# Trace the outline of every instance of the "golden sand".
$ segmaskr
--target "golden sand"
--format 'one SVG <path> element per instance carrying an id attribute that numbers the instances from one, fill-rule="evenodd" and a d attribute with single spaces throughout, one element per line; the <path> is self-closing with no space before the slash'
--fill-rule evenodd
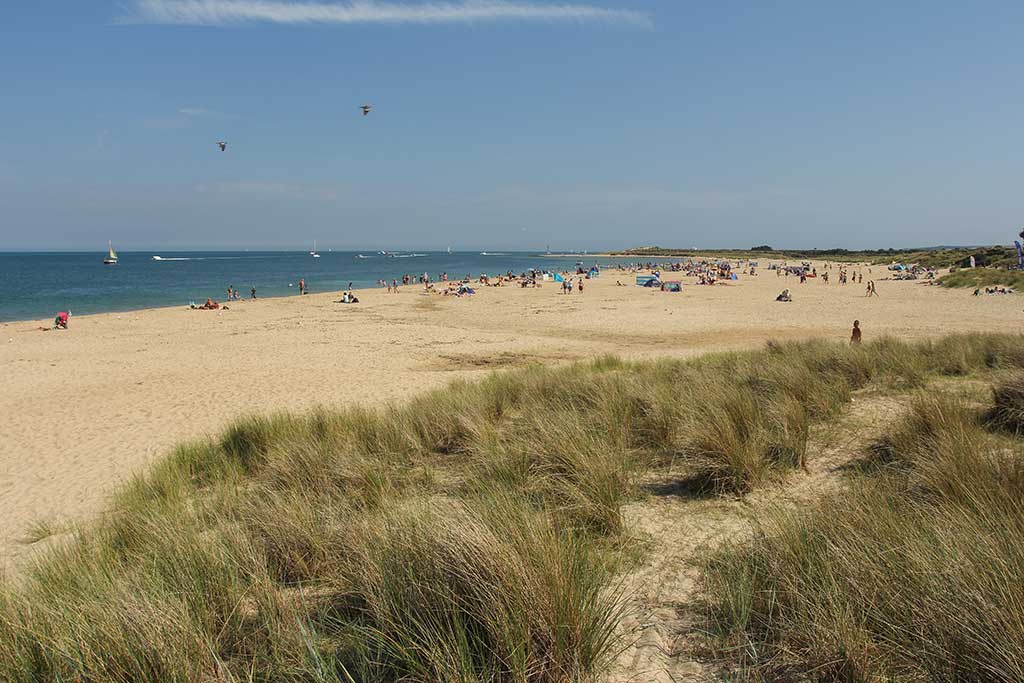
<path id="1" fill-rule="evenodd" d="M 533 361 L 558 362 L 612 353 L 631 358 L 691 355 L 707 351 L 757 347 L 769 339 L 789 340 L 817 337 L 846 341 L 853 318 L 860 318 L 866 342 L 885 333 L 909 339 L 966 331 L 1022 331 L 1021 304 L 1017 296 L 972 297 L 970 291 L 925 286 L 918 282 L 878 282 L 879 298 L 865 298 L 866 281 L 887 276 L 884 268 L 875 267 L 862 285 L 825 284 L 812 280 L 803 285 L 769 271 L 715 287 L 687 285 L 681 295 L 632 287 L 633 274 L 608 271 L 598 280 L 587 281 L 584 293 L 565 296 L 553 282 L 536 289 L 478 287 L 476 297 L 456 299 L 427 293 L 412 285 L 393 295 L 379 290 L 359 291 L 360 305 L 336 305 L 337 294 L 237 302 L 225 311 L 197 311 L 174 308 L 74 317 L 69 331 L 39 331 L 51 321 L 10 323 L 0 326 L 0 362 L 3 368 L 0 404 L 0 568 L 17 566 L 33 549 L 22 541 L 31 522 L 80 520 L 101 509 L 116 484 L 184 440 L 214 434 L 239 415 L 358 402 L 375 406 L 400 400 L 452 380 Z M 794 303 L 776 303 L 773 299 L 785 286 L 793 290 Z"/>

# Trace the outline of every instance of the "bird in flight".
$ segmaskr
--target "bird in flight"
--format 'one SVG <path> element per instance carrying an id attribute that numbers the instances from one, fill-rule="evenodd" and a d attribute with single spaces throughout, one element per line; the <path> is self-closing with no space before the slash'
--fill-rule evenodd
<path id="1" fill-rule="evenodd" d="M 372 109 L 372 105 L 362 105 L 361 108 L 363 115 L 366 116 L 370 113 Z"/>
<path id="2" fill-rule="evenodd" d="M 227 145 L 226 141 L 220 141 L 216 144 L 219 146 L 221 152 L 225 152 L 226 150 Z"/>

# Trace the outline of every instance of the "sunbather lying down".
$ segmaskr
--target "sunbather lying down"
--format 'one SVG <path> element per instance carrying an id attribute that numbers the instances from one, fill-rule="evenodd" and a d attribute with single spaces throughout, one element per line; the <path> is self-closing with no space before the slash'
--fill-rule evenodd
<path id="1" fill-rule="evenodd" d="M 792 298 L 789 289 L 785 289 L 776 297 L 776 301 L 787 302 L 792 302 Z"/>
<path id="2" fill-rule="evenodd" d="M 216 310 L 221 308 L 220 304 L 209 297 L 206 302 L 202 305 L 195 305 L 193 302 L 190 306 L 190 308 L 198 310 Z"/>

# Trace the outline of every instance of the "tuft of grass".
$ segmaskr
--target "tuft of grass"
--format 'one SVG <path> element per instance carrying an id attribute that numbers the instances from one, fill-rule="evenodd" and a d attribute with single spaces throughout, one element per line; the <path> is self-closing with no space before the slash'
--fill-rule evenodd
<path id="1" fill-rule="evenodd" d="M 993 406 L 988 412 L 987 417 L 988 423 L 993 426 L 1011 432 L 1019 437 L 1024 431 L 1024 375 L 1019 373 L 992 388 Z"/>

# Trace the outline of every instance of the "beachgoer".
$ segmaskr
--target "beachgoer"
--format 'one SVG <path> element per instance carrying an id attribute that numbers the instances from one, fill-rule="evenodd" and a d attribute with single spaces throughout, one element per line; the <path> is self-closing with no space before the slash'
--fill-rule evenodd
<path id="1" fill-rule="evenodd" d="M 61 329 L 68 330 L 68 325 L 70 313 L 61 311 L 56 315 L 54 322 L 54 329 Z"/>
<path id="2" fill-rule="evenodd" d="M 583 293 L 583 289 L 584 285 L 583 280 L 582 278 L 579 278 L 577 284 L 578 291 L 581 295 Z"/>
<path id="3" fill-rule="evenodd" d="M 257 297 L 256 292 L 256 288 L 253 286 L 250 291 L 252 301 L 253 299 L 254 301 Z"/>
<path id="4" fill-rule="evenodd" d="M 392 281 L 392 285 L 393 293 L 397 293 L 399 292 L 399 288 L 397 279 L 393 279 Z"/>
<path id="5" fill-rule="evenodd" d="M 862 332 L 861 332 L 859 320 L 854 320 L 853 327 L 850 340 L 851 344 L 860 344 L 862 340 Z"/>
<path id="6" fill-rule="evenodd" d="M 304 278 L 299 280 L 299 285 L 300 295 L 304 295 L 306 292 L 306 287 L 305 283 Z"/>

